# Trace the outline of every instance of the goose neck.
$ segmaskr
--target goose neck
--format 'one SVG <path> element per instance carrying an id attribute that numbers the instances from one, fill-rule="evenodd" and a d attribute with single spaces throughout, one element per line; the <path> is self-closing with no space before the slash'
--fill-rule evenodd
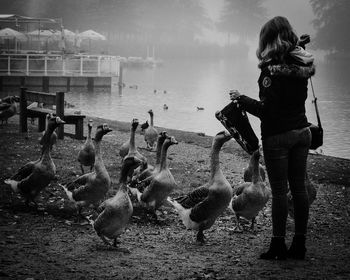
<path id="1" fill-rule="evenodd" d="M 128 176 L 128 171 L 129 173 L 130 168 L 126 167 L 128 166 L 122 165 L 119 181 L 120 184 L 122 185 L 126 185 Z"/>
<path id="2" fill-rule="evenodd" d="M 259 161 L 260 160 L 254 159 L 252 167 L 253 172 L 252 173 L 252 182 L 255 183 L 259 181 L 260 179 Z"/>
<path id="3" fill-rule="evenodd" d="M 91 140 L 92 137 L 91 136 L 92 128 L 89 124 L 88 128 L 88 132 L 87 139 L 90 140 Z"/>
<path id="4" fill-rule="evenodd" d="M 42 138 L 41 142 L 43 146 L 42 149 L 42 157 L 45 153 L 49 153 L 50 151 L 50 142 L 51 136 L 53 133 L 55 128 L 48 126 Z"/>
<path id="5" fill-rule="evenodd" d="M 42 151 L 41 160 L 44 161 L 50 161 L 52 160 L 50 152 L 50 145 L 49 143 L 45 143 L 43 146 Z"/>
<path id="6" fill-rule="evenodd" d="M 135 145 L 135 130 L 132 126 L 130 133 L 130 142 L 129 151 L 134 151 L 136 150 Z"/>
<path id="7" fill-rule="evenodd" d="M 219 153 L 222 146 L 223 145 L 217 144 L 219 143 L 214 143 L 212 147 L 211 154 L 211 159 L 210 163 L 211 171 L 211 178 L 213 179 L 216 175 L 221 174 L 220 166 Z"/>
<path id="8" fill-rule="evenodd" d="M 94 167 L 96 171 L 97 172 L 101 171 L 105 171 L 106 170 L 103 162 L 101 151 L 101 140 L 95 140 L 95 160 Z"/>
<path id="9" fill-rule="evenodd" d="M 156 165 L 159 165 L 160 164 L 161 156 L 162 148 L 164 141 L 158 141 L 157 145 L 156 156 Z"/>
<path id="10" fill-rule="evenodd" d="M 162 147 L 160 161 L 160 168 L 158 169 L 162 170 L 166 169 L 168 167 L 167 162 L 167 152 L 169 145 L 169 144 L 164 143 Z"/>
<path id="11" fill-rule="evenodd" d="M 154 118 L 153 114 L 150 114 L 150 126 L 152 126 L 153 128 L 154 122 L 153 120 Z"/>

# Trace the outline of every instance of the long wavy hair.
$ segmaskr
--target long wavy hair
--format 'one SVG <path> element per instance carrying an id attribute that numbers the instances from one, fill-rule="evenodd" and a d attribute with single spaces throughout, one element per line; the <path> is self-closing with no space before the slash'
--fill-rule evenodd
<path id="1" fill-rule="evenodd" d="M 273 18 L 264 24 L 260 32 L 259 41 L 259 45 L 256 54 L 259 60 L 259 66 L 260 68 L 265 64 L 271 61 L 279 63 L 285 62 L 285 58 L 288 53 L 296 47 L 298 41 L 298 37 L 295 33 L 287 18 L 280 16 L 278 16 Z"/>

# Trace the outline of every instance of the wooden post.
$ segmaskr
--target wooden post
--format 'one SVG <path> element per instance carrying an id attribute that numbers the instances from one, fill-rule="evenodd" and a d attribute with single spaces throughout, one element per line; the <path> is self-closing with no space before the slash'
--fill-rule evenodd
<path id="1" fill-rule="evenodd" d="M 94 78 L 92 77 L 88 77 L 87 80 L 88 84 L 87 85 L 88 91 L 93 91 L 94 87 Z"/>
<path id="2" fill-rule="evenodd" d="M 101 66 L 100 68 L 101 64 L 100 66 L 101 62 L 101 58 L 102 57 L 98 56 L 98 60 L 97 71 L 97 75 L 100 76 L 101 74 Z"/>
<path id="3" fill-rule="evenodd" d="M 123 69 L 122 64 L 123 63 L 119 62 L 119 74 L 118 81 L 118 85 L 120 89 L 123 87 Z"/>
<path id="4" fill-rule="evenodd" d="M 47 57 L 45 54 L 44 63 L 44 75 L 47 76 Z"/>
<path id="5" fill-rule="evenodd" d="M 26 58 L 26 74 L 28 77 L 29 73 L 29 55 L 27 55 Z"/>
<path id="6" fill-rule="evenodd" d="M 56 115 L 59 116 L 63 121 L 64 119 L 64 99 L 65 93 L 63 92 L 57 92 L 56 95 Z M 64 137 L 64 125 L 61 125 L 57 130 L 58 139 L 63 139 Z"/>
<path id="7" fill-rule="evenodd" d="M 69 77 L 67 77 L 66 84 L 66 90 L 67 92 L 70 91 L 71 78 Z"/>
<path id="8" fill-rule="evenodd" d="M 42 116 L 41 115 L 38 119 L 38 132 L 42 132 L 45 131 L 46 127 L 46 117 Z"/>
<path id="9" fill-rule="evenodd" d="M 80 76 L 83 76 L 83 58 L 81 55 L 80 60 Z"/>
<path id="10" fill-rule="evenodd" d="M 49 77 L 42 77 L 42 91 L 45 92 L 49 92 Z"/>
<path id="11" fill-rule="evenodd" d="M 84 125 L 82 117 L 81 119 L 78 119 L 75 127 L 76 131 L 75 134 L 76 132 L 76 139 L 81 140 L 85 139 L 84 138 Z"/>
<path id="12" fill-rule="evenodd" d="M 66 59 L 62 57 L 62 75 L 64 75 L 65 77 L 66 73 Z"/>
<path id="13" fill-rule="evenodd" d="M 26 89 L 25 87 L 21 87 L 20 98 L 20 119 L 19 117 L 20 125 L 20 132 L 27 132 L 27 106 L 26 93 Z"/>
<path id="14" fill-rule="evenodd" d="M 8 75 L 11 75 L 11 59 L 9 54 L 8 59 Z"/>

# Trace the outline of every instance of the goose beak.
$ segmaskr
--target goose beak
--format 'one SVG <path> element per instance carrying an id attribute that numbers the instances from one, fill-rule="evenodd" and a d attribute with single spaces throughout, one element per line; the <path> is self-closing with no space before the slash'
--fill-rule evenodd
<path id="1" fill-rule="evenodd" d="M 67 123 L 60 118 L 60 117 L 56 117 L 56 123 L 59 124 L 64 124 Z"/>

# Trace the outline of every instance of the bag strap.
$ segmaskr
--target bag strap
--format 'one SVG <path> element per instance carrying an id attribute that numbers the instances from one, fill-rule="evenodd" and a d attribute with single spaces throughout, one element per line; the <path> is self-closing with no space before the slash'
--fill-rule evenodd
<path id="1" fill-rule="evenodd" d="M 317 97 L 315 95 L 314 89 L 311 77 L 310 78 L 310 82 L 313 95 L 314 98 L 312 102 L 314 103 L 315 107 L 316 114 L 318 125 L 321 129 L 322 127 L 320 117 L 317 104 Z"/>

